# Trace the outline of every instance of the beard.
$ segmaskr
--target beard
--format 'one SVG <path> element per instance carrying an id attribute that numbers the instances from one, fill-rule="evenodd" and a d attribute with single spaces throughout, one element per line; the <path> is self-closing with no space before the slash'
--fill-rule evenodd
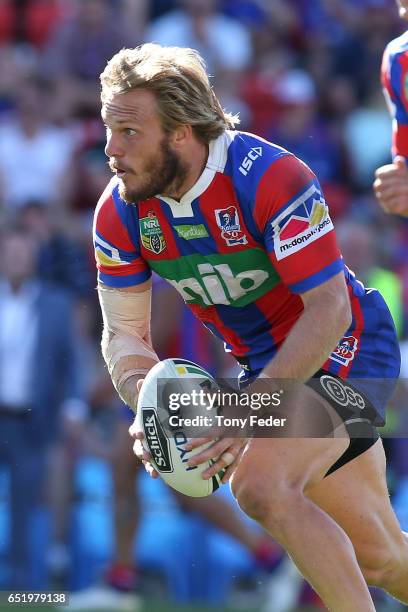
<path id="1" fill-rule="evenodd" d="M 119 183 L 119 196 L 128 204 L 135 203 L 152 198 L 160 194 L 170 195 L 177 192 L 184 181 L 188 172 L 188 167 L 180 158 L 178 154 L 173 151 L 170 146 L 168 137 L 164 137 L 160 144 L 159 153 L 154 157 L 150 156 L 146 161 L 142 170 L 138 187 L 133 187 L 127 186 L 123 180 Z"/>

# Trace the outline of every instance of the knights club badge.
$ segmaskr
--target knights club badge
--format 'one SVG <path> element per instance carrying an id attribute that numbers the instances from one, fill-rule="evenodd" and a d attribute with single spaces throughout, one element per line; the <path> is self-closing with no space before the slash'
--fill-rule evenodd
<path id="1" fill-rule="evenodd" d="M 156 254 L 160 254 L 166 247 L 166 242 L 158 219 L 154 212 L 150 211 L 147 217 L 141 218 L 139 221 L 141 240 L 144 248 Z"/>
<path id="2" fill-rule="evenodd" d="M 350 362 L 354 359 L 357 349 L 358 343 L 358 339 L 353 336 L 344 336 L 338 344 L 338 345 L 328 358 L 339 363 L 344 366 L 348 366 Z"/>
<path id="3" fill-rule="evenodd" d="M 241 229 L 239 217 L 237 209 L 235 206 L 229 206 L 228 208 L 215 210 L 215 216 L 218 227 L 221 229 L 221 236 L 226 242 L 227 246 L 232 246 L 245 245 L 248 241 L 246 236 Z"/>

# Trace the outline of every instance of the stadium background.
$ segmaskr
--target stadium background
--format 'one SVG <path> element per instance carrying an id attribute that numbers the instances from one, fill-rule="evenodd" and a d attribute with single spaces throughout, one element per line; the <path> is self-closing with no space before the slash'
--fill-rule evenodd
<path id="1" fill-rule="evenodd" d="M 228 110 L 241 113 L 241 129 L 255 132 L 293 151 L 314 169 L 324 188 L 347 263 L 367 285 L 378 286 L 388 301 L 400 335 L 404 376 L 408 368 L 408 224 L 404 219 L 385 216 L 376 204 L 371 187 L 374 169 L 390 160 L 391 125 L 379 84 L 381 56 L 386 43 L 405 29 L 391 0 L 0 0 L 0 230 L 3 240 L 17 229 L 29 245 L 26 257 L 36 264 L 27 274 L 34 282 L 56 286 L 66 301 L 68 317 L 59 323 L 69 331 L 76 391 L 65 389 L 58 402 L 54 391 L 61 383 L 59 375 L 46 379 L 43 404 L 35 401 L 40 382 L 33 385 L 28 404 L 43 414 L 42 427 L 49 433 L 38 442 L 38 432 L 32 428 L 33 439 L 48 461 L 41 473 L 45 480 L 38 509 L 28 493 L 20 499 L 30 511 L 30 589 L 60 588 L 77 591 L 99 581 L 112 552 L 112 434 L 122 411 L 107 380 L 99 352 L 100 321 L 95 289 L 96 281 L 90 237 L 93 208 L 110 175 L 104 154 L 104 131 L 99 117 L 98 78 L 108 58 L 122 47 L 152 41 L 196 47 L 204 55 L 218 95 Z M 257 584 L 273 579 L 258 576 L 247 553 L 240 546 L 205 523 L 199 516 L 182 512 L 164 487 L 141 476 L 136 490 L 142 503 L 142 526 L 134 549 L 141 571 L 146 611 L 178 609 L 185 604 L 198 611 L 201 605 L 247 610 L 260 609 Z M 170 289 L 157 282 L 154 295 L 161 356 L 188 356 L 224 375 L 234 373 L 234 364 L 198 329 Z M 391 437 L 386 440 L 391 493 L 403 527 L 408 531 L 408 442 Z M 10 576 L 8 557 L 11 543 L 10 506 L 13 472 L 0 453 L 0 588 L 8 591 Z M 27 460 L 18 430 L 5 440 L 3 425 L 7 406 L 15 400 L 5 380 L 10 355 L 0 349 L 0 444 L 21 448 L 21 463 Z M 0 337 L 17 346 L 25 336 L 0 314 Z M 406 418 L 401 398 L 392 405 L 387 433 L 397 432 Z M 0 267 L 6 281 L 16 270 L 12 252 L 5 247 Z M 33 377 L 48 355 L 39 355 L 27 365 Z M 379 596 L 378 605 L 393 610 L 391 602 Z M 7 282 L 0 283 L 0 302 L 4 299 Z"/>

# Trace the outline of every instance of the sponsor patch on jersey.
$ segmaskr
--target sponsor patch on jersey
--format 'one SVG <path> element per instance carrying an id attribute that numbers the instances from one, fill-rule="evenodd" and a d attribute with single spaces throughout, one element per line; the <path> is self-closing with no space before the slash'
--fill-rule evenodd
<path id="1" fill-rule="evenodd" d="M 197 275 L 189 278 L 185 278 L 180 281 L 173 280 L 168 278 L 165 279 L 173 285 L 187 303 L 200 303 L 204 305 L 222 304 L 229 305 L 246 296 L 251 292 L 258 290 L 269 277 L 268 271 L 260 269 L 241 270 L 236 276 L 228 264 L 211 265 L 209 262 L 197 265 Z"/>
<path id="2" fill-rule="evenodd" d="M 232 205 L 226 208 L 215 210 L 215 216 L 218 227 L 221 229 L 221 236 L 225 241 L 228 246 L 246 245 L 248 241 L 246 235 L 241 229 L 238 212 L 236 207 Z"/>
<path id="3" fill-rule="evenodd" d="M 348 366 L 350 362 L 354 359 L 357 348 L 358 342 L 357 338 L 353 336 L 344 336 L 335 349 L 331 354 L 329 358 L 331 360 L 339 363 L 344 366 Z"/>
<path id="4" fill-rule="evenodd" d="M 275 255 L 279 261 L 297 252 L 329 232 L 333 229 L 333 224 L 330 218 L 327 206 L 322 193 L 316 184 L 313 184 L 275 219 L 272 222 Z"/>
<path id="5" fill-rule="evenodd" d="M 204 225 L 205 224 L 199 224 L 195 225 L 181 225 L 173 226 L 179 236 L 180 237 L 186 240 L 190 240 L 209 237 L 209 235 Z"/>
<path id="6" fill-rule="evenodd" d="M 158 219 L 154 212 L 150 211 L 147 217 L 141 218 L 139 221 L 141 240 L 144 248 L 156 254 L 160 254 L 166 247 L 165 239 Z"/>
<path id="7" fill-rule="evenodd" d="M 239 167 L 239 170 L 245 177 L 251 169 L 254 162 L 260 157 L 262 157 L 262 147 L 253 147 L 247 154 Z"/>

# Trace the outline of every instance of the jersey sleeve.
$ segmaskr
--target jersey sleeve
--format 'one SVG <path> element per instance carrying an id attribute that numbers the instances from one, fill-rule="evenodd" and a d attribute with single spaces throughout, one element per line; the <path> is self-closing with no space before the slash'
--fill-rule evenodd
<path id="1" fill-rule="evenodd" d="M 408 51 L 403 51 L 396 53 L 392 52 L 392 47 L 388 46 L 385 50 L 383 57 L 381 71 L 381 81 L 383 88 L 385 98 L 393 120 L 392 137 L 392 156 L 401 155 L 408 158 Z"/>
<path id="2" fill-rule="evenodd" d="M 127 224 L 127 216 L 126 205 L 114 194 L 110 183 L 98 202 L 95 213 L 93 229 L 93 235 L 96 265 L 98 272 L 98 280 L 111 287 L 126 287 L 140 284 L 148 279 L 151 275 L 151 271 L 147 264 L 140 254 L 138 244 L 131 237 Z"/>
<path id="3" fill-rule="evenodd" d="M 264 244 L 272 264 L 283 282 L 293 293 L 302 293 L 320 285 L 344 269 L 343 261 L 337 244 L 334 229 L 322 191 L 317 178 L 307 166 L 293 155 L 288 155 L 277 160 L 267 169 L 258 186 L 254 211 L 254 219 L 263 237 Z"/>

